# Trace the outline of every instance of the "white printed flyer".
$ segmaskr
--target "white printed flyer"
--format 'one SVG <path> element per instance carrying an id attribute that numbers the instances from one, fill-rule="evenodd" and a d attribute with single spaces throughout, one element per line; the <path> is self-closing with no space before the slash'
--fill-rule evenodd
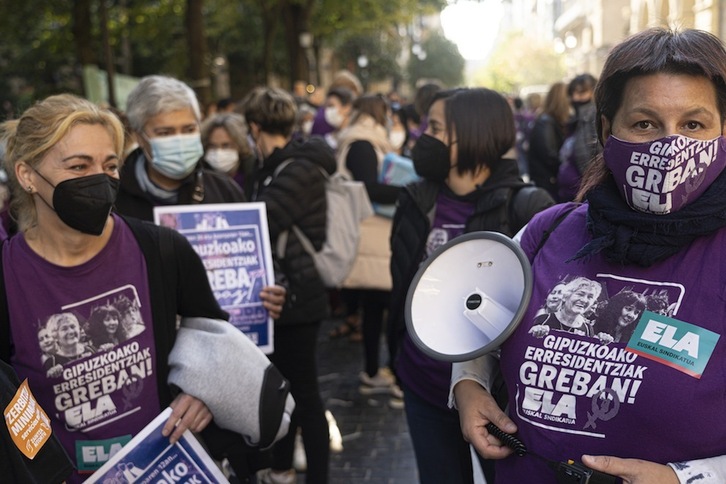
<path id="1" fill-rule="evenodd" d="M 177 206 L 158 206 L 154 208 L 154 220 L 156 224 L 173 228 L 185 236 L 204 263 L 212 290 L 221 307 L 230 314 L 230 322 L 249 337 L 266 355 L 273 352 L 273 322 L 259 297 L 262 287 L 274 284 L 274 274 L 265 203 L 249 203 L 181 205 Z"/>
<path id="2" fill-rule="evenodd" d="M 161 432 L 171 413 L 171 408 L 167 408 L 89 478 L 85 483 L 112 484 L 187 483 L 205 483 L 212 484 L 229 482 L 190 431 L 185 431 L 181 439 L 172 445 L 167 437 L 162 436 Z"/>

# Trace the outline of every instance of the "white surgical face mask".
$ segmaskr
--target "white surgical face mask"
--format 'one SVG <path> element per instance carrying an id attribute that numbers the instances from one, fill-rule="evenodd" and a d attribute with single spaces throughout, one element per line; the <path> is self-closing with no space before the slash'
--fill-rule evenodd
<path id="1" fill-rule="evenodd" d="M 237 168 L 239 160 L 239 154 L 237 150 L 233 149 L 209 149 L 205 154 L 205 160 L 216 170 L 221 172 L 228 173 Z"/>
<path id="2" fill-rule="evenodd" d="M 343 123 L 344 118 L 339 109 L 333 106 L 330 106 L 325 108 L 324 114 L 326 122 L 331 126 L 335 128 L 339 128 Z"/>
<path id="3" fill-rule="evenodd" d="M 389 140 L 394 150 L 399 150 L 403 145 L 405 141 L 406 137 L 406 133 L 403 131 L 392 131 L 389 135 Z"/>
<path id="4" fill-rule="evenodd" d="M 152 159 L 151 161 L 153 168 L 166 177 L 176 180 L 181 180 L 191 174 L 200 158 L 204 152 L 199 133 L 193 133 L 170 136 L 157 137 L 149 139 L 152 153 Z"/>

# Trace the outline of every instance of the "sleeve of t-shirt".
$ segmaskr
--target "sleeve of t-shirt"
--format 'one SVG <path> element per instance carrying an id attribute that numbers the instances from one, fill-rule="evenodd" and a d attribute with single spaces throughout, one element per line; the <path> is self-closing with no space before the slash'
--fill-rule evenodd
<path id="1" fill-rule="evenodd" d="M 346 157 L 346 167 L 351 173 L 354 179 L 365 184 L 370 200 L 375 203 L 386 204 L 395 204 L 401 187 L 392 186 L 379 183 L 378 178 L 378 158 L 372 144 L 367 141 L 360 140 L 352 143 Z"/>
<path id="2" fill-rule="evenodd" d="M 461 362 L 454 362 L 452 365 L 452 374 L 449 391 L 448 404 L 449 408 L 457 408 L 454 393 L 454 388 L 459 381 L 468 380 L 472 380 L 478 382 L 485 390 L 490 391 L 492 376 L 497 372 L 499 367 L 498 352 L 488 353 L 472 360 Z"/>

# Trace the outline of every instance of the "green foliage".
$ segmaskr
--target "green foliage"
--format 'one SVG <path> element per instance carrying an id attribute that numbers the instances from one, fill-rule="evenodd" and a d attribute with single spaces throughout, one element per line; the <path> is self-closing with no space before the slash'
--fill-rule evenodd
<path id="1" fill-rule="evenodd" d="M 421 52 L 418 56 L 412 51 L 407 68 L 408 79 L 412 86 L 420 79 L 427 78 L 434 78 L 439 80 L 449 87 L 453 87 L 461 85 L 464 79 L 465 60 L 459 52 L 457 46 L 442 35 L 437 33 L 432 33 L 421 45 Z"/>
<path id="2" fill-rule="evenodd" d="M 428 12 L 439 11 L 447 4 L 446 0 L 389 0 L 385 1 L 375 0 L 316 0 L 312 20 L 311 30 L 313 34 L 327 39 L 339 35 L 357 36 L 361 34 L 372 34 L 388 27 L 411 22 L 416 15 Z"/>
<path id="3" fill-rule="evenodd" d="M 184 79 L 188 69 L 187 43 L 185 37 L 184 16 L 186 0 L 159 0 L 154 2 L 144 1 L 131 1 L 127 13 L 118 8 L 110 9 L 109 16 L 113 18 L 121 18 L 118 24 L 119 30 L 110 34 L 118 40 L 121 36 L 121 30 L 125 29 L 131 41 L 132 51 L 132 75 L 140 77 L 153 74 L 164 74 Z"/>
<path id="4" fill-rule="evenodd" d="M 104 56 L 99 19 L 100 1 L 106 1 L 109 35 L 116 72 L 138 77 L 151 74 L 166 74 L 186 80 L 190 58 L 184 22 L 187 0 L 74 0 L 66 2 L 41 0 L 0 0 L 0 29 L 3 33 L 3 41 L 0 45 L 0 101 L 11 100 L 20 111 L 35 100 L 57 92 L 83 93 L 80 58 L 86 58 L 104 68 Z M 369 81 L 403 77 L 396 59 L 400 53 L 405 34 L 401 29 L 419 15 L 440 10 L 448 3 L 444 0 L 204 0 L 204 20 L 208 43 L 208 56 L 205 60 L 214 72 L 214 60 L 219 57 L 227 58 L 233 97 L 242 97 L 252 86 L 265 83 L 268 72 L 284 83 L 291 75 L 293 60 L 289 59 L 289 43 L 299 37 L 283 21 L 293 12 L 310 12 L 309 22 L 294 25 L 294 29 L 305 29 L 314 35 L 316 53 L 325 47 L 332 49 L 335 57 L 332 65 L 357 66 L 356 60 L 363 53 L 369 61 L 364 73 Z M 82 44 L 77 42 L 78 22 L 74 15 L 80 6 L 86 10 L 89 21 Z M 456 59 L 443 59 L 440 65 L 449 70 Z M 458 83 L 460 67 L 454 65 L 454 83 Z M 436 57 L 436 45 L 430 48 L 431 58 Z M 436 77 L 449 78 L 437 72 Z"/>
<path id="5" fill-rule="evenodd" d="M 2 98 L 15 102 L 17 110 L 21 110 L 29 106 L 37 95 L 44 96 L 63 91 L 82 92 L 73 68 L 75 53 L 71 28 L 71 8 L 64 2 L 46 2 L 38 0 L 0 0 L 0 29 L 3 33 L 3 40 L 0 44 L 0 78 L 2 82 Z M 20 98 L 10 98 L 11 84 L 21 91 Z"/>
<path id="6" fill-rule="evenodd" d="M 534 85 L 548 85 L 560 80 L 564 77 L 565 71 L 562 61 L 562 57 L 557 55 L 551 46 L 537 42 L 520 32 L 514 32 L 507 35 L 502 42 L 495 46 L 491 56 L 486 66 L 474 75 L 474 84 L 482 85 L 501 92 L 516 94 L 522 87 Z"/>
<path id="7" fill-rule="evenodd" d="M 392 35 L 388 32 L 382 32 L 378 35 L 359 35 L 345 39 L 339 47 L 334 49 L 342 66 L 357 66 L 358 58 L 363 55 L 367 58 L 368 64 L 364 69 L 360 69 L 358 74 L 363 82 L 384 80 L 390 77 L 400 77 L 400 68 L 397 62 L 396 58 L 401 48 L 401 39 L 396 35 Z"/>
<path id="8" fill-rule="evenodd" d="M 265 84 L 263 51 L 264 51 L 264 13 L 260 7 L 269 7 L 275 2 L 262 0 L 258 2 L 251 1 L 207 0 L 205 4 L 205 17 L 211 63 L 218 55 L 227 57 L 232 94 L 232 98 L 242 98 L 253 86 Z M 274 37 L 271 51 L 272 61 L 276 71 L 286 75 L 288 71 L 287 59 L 282 38 L 282 29 L 278 28 Z"/>

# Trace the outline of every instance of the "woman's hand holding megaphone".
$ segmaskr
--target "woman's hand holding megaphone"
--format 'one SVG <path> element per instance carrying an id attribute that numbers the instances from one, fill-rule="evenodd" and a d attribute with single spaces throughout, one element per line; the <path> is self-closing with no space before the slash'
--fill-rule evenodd
<path id="1" fill-rule="evenodd" d="M 508 447 L 488 431 L 485 426 L 491 422 L 505 432 L 511 434 L 516 432 L 517 428 L 513 421 L 499 408 L 494 398 L 478 383 L 472 380 L 461 380 L 454 388 L 454 395 L 459 413 L 462 432 L 465 440 L 472 444 L 476 450 L 482 457 L 490 459 L 503 459 L 515 451 Z"/>

